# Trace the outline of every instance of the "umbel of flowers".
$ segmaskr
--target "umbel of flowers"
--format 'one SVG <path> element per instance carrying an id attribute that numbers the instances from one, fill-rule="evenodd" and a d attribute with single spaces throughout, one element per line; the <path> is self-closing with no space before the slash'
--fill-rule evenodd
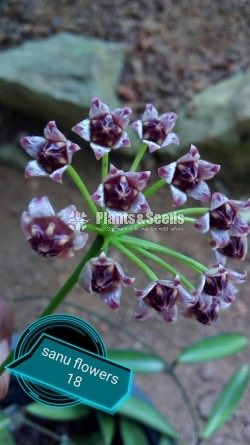
<path id="1" fill-rule="evenodd" d="M 67 282 L 49 306 L 54 309 L 77 283 L 92 295 L 97 295 L 113 311 L 119 307 L 123 288 L 132 285 L 135 279 L 127 276 L 119 263 L 112 258 L 112 252 L 115 248 L 143 271 L 149 281 L 145 289 L 135 289 L 135 316 L 139 321 L 155 313 L 166 322 L 175 321 L 178 313 L 186 317 L 192 317 L 204 324 L 209 324 L 217 319 L 221 309 L 228 307 L 235 299 L 238 291 L 237 285 L 246 281 L 246 273 L 233 270 L 227 266 L 227 259 L 244 260 L 247 252 L 247 236 L 250 228 L 244 219 L 244 210 L 250 209 L 250 200 L 236 201 L 217 192 L 211 194 L 208 182 L 220 171 L 220 166 L 201 158 L 198 150 L 193 144 L 186 154 L 170 164 L 158 168 L 159 180 L 149 185 L 151 171 L 138 171 L 139 165 L 147 149 L 151 153 L 164 147 L 179 143 L 179 137 L 172 131 L 177 118 L 176 113 L 170 112 L 160 115 L 153 105 L 147 104 L 141 119 L 130 123 L 132 110 L 127 107 L 112 110 L 97 97 L 91 101 L 89 117 L 74 125 L 72 130 L 89 144 L 97 160 L 101 160 L 101 181 L 95 190 L 90 193 L 84 181 L 71 165 L 73 155 L 81 147 L 66 138 L 53 121 L 49 122 L 44 130 L 44 136 L 29 136 L 21 138 L 21 145 L 34 160 L 29 162 L 25 171 L 25 177 L 49 176 L 53 181 L 62 182 L 62 173 L 67 172 L 81 193 L 92 215 L 96 217 L 97 211 L 106 212 L 114 217 L 112 221 L 117 222 L 121 216 L 129 218 L 131 214 L 141 216 L 150 210 L 149 198 L 162 187 L 169 188 L 173 199 L 173 207 L 162 214 L 170 217 L 182 213 L 185 223 L 191 223 L 201 233 L 208 233 L 213 260 L 212 267 L 207 267 L 194 259 L 170 248 L 139 237 L 132 234 L 152 224 L 152 218 L 137 219 L 135 224 L 106 224 L 95 219 L 95 224 L 83 224 L 83 229 L 79 231 L 79 213 L 73 204 L 56 213 L 47 197 L 34 197 L 21 217 L 21 227 L 32 249 L 44 257 L 71 257 L 75 250 L 85 248 L 90 234 L 95 234 L 96 238 Z M 109 163 L 109 153 L 122 147 L 129 151 L 130 141 L 126 130 L 129 125 L 135 130 L 141 141 L 129 171 L 124 171 Z M 197 284 L 193 283 L 165 258 L 173 258 L 197 272 Z M 199 207 L 178 209 L 190 198 L 204 203 Z M 147 259 L 161 267 L 163 273 L 159 277 L 146 263 Z"/>

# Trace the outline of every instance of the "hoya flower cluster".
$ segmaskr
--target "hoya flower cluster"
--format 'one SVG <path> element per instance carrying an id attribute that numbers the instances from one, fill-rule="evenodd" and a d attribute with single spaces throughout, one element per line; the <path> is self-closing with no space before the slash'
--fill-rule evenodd
<path id="1" fill-rule="evenodd" d="M 91 294 L 98 295 L 109 308 L 116 310 L 119 306 L 123 288 L 132 284 L 136 278 L 125 275 L 121 265 L 111 257 L 110 249 L 117 249 L 141 269 L 149 279 L 149 284 L 143 289 L 135 289 L 136 308 L 135 316 L 139 321 L 156 312 L 167 323 L 176 320 L 178 312 L 187 317 L 193 317 L 203 324 L 209 324 L 217 319 L 220 310 L 230 305 L 235 299 L 238 290 L 236 286 L 246 280 L 246 273 L 233 271 L 225 265 L 228 259 L 243 260 L 247 252 L 247 236 L 250 228 L 243 217 L 243 211 L 250 208 L 250 200 L 238 201 L 228 198 L 219 192 L 211 193 L 207 182 L 219 172 L 221 166 L 200 158 L 199 150 L 193 144 L 187 153 L 174 162 L 162 166 L 158 169 L 159 181 L 149 186 L 151 171 L 136 171 L 147 148 L 151 153 L 164 147 L 179 143 L 179 138 L 173 131 L 177 116 L 173 111 L 159 115 L 153 104 L 147 104 L 141 119 L 130 123 L 132 111 L 128 106 L 112 110 L 98 98 L 94 98 L 91 103 L 89 117 L 74 125 L 72 129 L 75 133 L 89 143 L 97 160 L 101 160 L 102 168 L 102 180 L 95 191 L 89 192 L 86 185 L 73 168 L 71 164 L 73 155 L 81 147 L 66 138 L 58 129 L 54 121 L 49 122 L 44 130 L 44 137 L 32 136 L 21 138 L 21 146 L 35 159 L 28 163 L 25 172 L 27 178 L 34 176 L 47 176 L 58 182 L 62 182 L 62 174 L 67 171 L 79 189 L 85 199 L 90 211 L 95 216 L 98 208 L 113 215 L 144 214 L 150 210 L 148 198 L 161 187 L 169 187 L 174 207 L 180 207 L 192 198 L 203 203 L 208 203 L 208 207 L 183 208 L 183 215 L 200 216 L 196 218 L 186 218 L 185 222 L 192 222 L 198 231 L 210 234 L 209 244 L 214 258 L 213 267 L 209 268 L 195 260 L 178 252 L 139 237 L 129 236 L 130 232 L 148 224 L 147 219 L 133 227 L 106 224 L 84 225 L 85 231 L 79 231 L 72 223 L 72 218 L 79 213 L 74 205 L 70 205 L 56 214 L 47 197 L 37 197 L 32 199 L 26 212 L 22 214 L 21 227 L 32 249 L 44 257 L 68 257 L 73 255 L 73 251 L 84 247 L 89 237 L 88 231 L 95 232 L 97 237 L 102 239 L 102 247 L 85 263 L 79 276 L 79 284 Z M 109 153 L 122 147 L 129 151 L 130 143 L 127 131 L 129 125 L 136 131 L 141 143 L 131 167 L 129 171 L 124 171 L 109 163 Z M 196 287 L 188 278 L 181 274 L 159 255 L 165 254 L 174 258 L 195 270 L 199 275 Z M 163 266 L 163 271 L 160 277 L 146 264 L 145 257 Z M 175 211 L 166 209 L 165 214 L 172 215 Z"/>

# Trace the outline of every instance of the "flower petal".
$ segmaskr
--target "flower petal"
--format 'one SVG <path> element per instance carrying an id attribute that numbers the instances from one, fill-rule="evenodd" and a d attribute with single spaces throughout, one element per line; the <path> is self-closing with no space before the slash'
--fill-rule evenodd
<path id="1" fill-rule="evenodd" d="M 34 160 L 35 161 L 29 161 L 25 169 L 25 178 L 36 177 L 41 177 L 48 176 L 48 173 L 42 168 L 38 162 Z"/>
<path id="2" fill-rule="evenodd" d="M 135 318 L 139 320 L 143 320 L 147 318 L 151 312 L 152 312 L 150 307 L 143 302 L 143 300 L 139 300 L 137 306 L 135 313 Z"/>
<path id="3" fill-rule="evenodd" d="M 87 233 L 82 233 L 84 234 L 78 235 L 74 238 L 73 245 L 73 249 L 75 250 L 79 250 L 84 247 L 89 237 Z"/>
<path id="4" fill-rule="evenodd" d="M 119 140 L 112 148 L 113 149 L 124 148 L 132 146 L 129 138 L 127 132 L 124 131 L 121 136 Z"/>
<path id="5" fill-rule="evenodd" d="M 230 239 L 230 235 L 228 231 L 212 229 L 210 233 L 218 248 L 219 247 L 223 247 L 228 243 Z"/>
<path id="6" fill-rule="evenodd" d="M 44 137 L 34 136 L 29 136 L 27 137 L 22 137 L 20 141 L 21 146 L 23 147 L 28 154 L 34 158 L 36 158 L 41 149 L 43 148 L 44 144 L 46 144 L 46 140 Z"/>
<path id="7" fill-rule="evenodd" d="M 176 162 L 173 162 L 165 166 L 163 166 L 158 169 L 158 172 L 159 176 L 165 180 L 167 184 L 171 184 L 176 168 Z"/>
<path id="8" fill-rule="evenodd" d="M 216 192 L 212 194 L 211 199 L 210 209 L 211 211 L 217 209 L 215 208 L 219 207 L 224 204 L 228 202 L 228 198 L 224 195 L 218 192 Z"/>
<path id="9" fill-rule="evenodd" d="M 144 171 L 142 172 L 129 172 L 125 173 L 125 175 L 128 179 L 130 184 L 139 191 L 143 190 L 146 186 L 148 180 L 151 174 L 151 172 L 149 171 Z"/>
<path id="10" fill-rule="evenodd" d="M 96 118 L 100 116 L 110 113 L 110 111 L 109 107 L 98 98 L 93 98 L 91 102 L 91 104 L 89 114 L 89 118 L 91 119 Z"/>
<path id="11" fill-rule="evenodd" d="M 162 123 L 165 129 L 169 132 L 172 130 L 176 122 L 177 118 L 177 114 L 173 112 L 167 112 L 169 113 L 165 113 L 160 116 L 159 119 Z"/>
<path id="12" fill-rule="evenodd" d="M 135 295 L 138 300 L 140 300 L 146 297 L 149 292 L 155 287 L 158 281 L 155 281 L 150 283 L 145 287 L 147 288 L 140 290 L 142 289 L 134 289 L 135 291 Z"/>
<path id="13" fill-rule="evenodd" d="M 195 228 L 201 232 L 204 233 L 208 232 L 210 228 L 210 218 L 209 211 L 202 216 L 202 217 L 197 219 L 195 223 Z"/>
<path id="14" fill-rule="evenodd" d="M 76 209 L 75 205 L 70 205 L 60 211 L 57 216 L 67 225 L 69 225 L 72 218 L 76 219 L 76 212 L 78 213 L 77 209 Z M 69 226 L 70 228 L 72 227 L 70 226 Z"/>
<path id="15" fill-rule="evenodd" d="M 207 161 L 201 160 L 200 159 L 198 168 L 200 176 L 205 180 L 213 178 L 219 171 L 220 169 L 220 165 L 209 162 Z"/>
<path id="16" fill-rule="evenodd" d="M 79 278 L 79 286 L 81 287 L 92 294 L 93 294 L 92 287 L 92 279 L 91 281 L 92 274 L 92 270 L 91 263 L 89 262 L 87 262 L 82 271 Z"/>
<path id="17" fill-rule="evenodd" d="M 44 134 L 45 138 L 51 141 L 56 142 L 64 142 L 66 141 L 66 137 L 64 135 L 57 127 L 55 121 L 51 121 L 50 120 L 44 129 Z"/>
<path id="18" fill-rule="evenodd" d="M 91 142 L 90 146 L 92 149 L 94 153 L 97 160 L 101 159 L 103 156 L 111 151 L 111 148 L 109 147 L 103 147 L 99 145 L 92 143 Z"/>
<path id="19" fill-rule="evenodd" d="M 100 206 L 103 207 L 105 207 L 104 194 L 104 186 L 102 182 L 98 187 L 98 188 L 95 193 L 91 196 L 92 200 Z"/>
<path id="20" fill-rule="evenodd" d="M 197 293 L 191 293 L 186 290 L 183 286 L 180 286 L 178 292 L 179 290 L 179 296 L 182 303 L 187 307 L 194 305 L 197 301 L 198 300 L 198 296 Z"/>
<path id="21" fill-rule="evenodd" d="M 72 127 L 72 131 L 73 131 L 85 140 L 89 142 L 90 140 L 90 121 L 89 119 L 85 119 L 83 120 Z"/>
<path id="22" fill-rule="evenodd" d="M 248 210 L 250 207 L 250 198 L 247 200 L 243 201 L 233 200 L 229 200 L 230 205 L 236 209 L 237 210 Z"/>
<path id="23" fill-rule="evenodd" d="M 71 164 L 73 154 L 81 149 L 81 147 L 80 146 L 76 144 L 71 142 L 72 141 L 67 141 L 66 143 L 66 147 L 68 162 L 68 164 Z"/>
<path id="24" fill-rule="evenodd" d="M 140 192 L 137 196 L 130 208 L 130 211 L 137 213 L 145 213 L 151 210 L 148 203 L 144 195 Z"/>
<path id="25" fill-rule="evenodd" d="M 180 163 L 194 161 L 198 161 L 200 159 L 200 155 L 198 149 L 193 145 L 192 144 L 188 153 L 177 160 L 177 163 Z"/>
<path id="26" fill-rule="evenodd" d="M 111 291 L 102 293 L 100 296 L 101 296 L 101 299 L 110 309 L 117 310 L 120 304 L 121 292 L 121 287 L 119 284 L 116 288 Z"/>
<path id="27" fill-rule="evenodd" d="M 177 317 L 177 305 L 175 304 L 166 309 L 163 313 L 163 317 L 164 321 L 168 322 L 172 322 L 176 321 Z"/>
<path id="28" fill-rule="evenodd" d="M 143 143 L 147 144 L 149 149 L 149 152 L 152 153 L 160 149 L 162 147 L 154 142 L 144 139 L 143 138 Z"/>
<path id="29" fill-rule="evenodd" d="M 169 133 L 166 137 L 162 143 L 162 147 L 164 147 L 172 144 L 179 145 L 180 141 L 178 136 L 176 135 L 178 134 L 171 132 L 173 133 Z"/>
<path id="30" fill-rule="evenodd" d="M 65 172 L 68 167 L 68 165 L 67 165 L 65 166 L 64 166 L 56 170 L 49 175 L 50 178 L 55 181 L 59 183 L 62 183 L 62 176 L 64 172 Z"/>
<path id="31" fill-rule="evenodd" d="M 201 180 L 197 186 L 192 190 L 188 192 L 187 191 L 188 196 L 201 201 L 206 202 L 210 200 L 211 194 L 208 186 L 205 181 Z"/>
<path id="32" fill-rule="evenodd" d="M 30 238 L 31 234 L 30 228 L 32 220 L 32 219 L 29 214 L 29 213 L 25 211 L 25 212 L 22 213 L 21 218 L 21 228 L 23 232 L 26 236 L 28 238 Z"/>
<path id="33" fill-rule="evenodd" d="M 125 274 L 121 266 L 118 262 L 115 262 L 115 265 L 116 267 L 122 282 L 125 287 L 126 287 L 132 284 L 135 280 L 135 278 L 129 277 Z"/>
<path id="34" fill-rule="evenodd" d="M 171 184 L 170 189 L 174 202 L 175 206 L 178 207 L 184 204 L 187 200 L 187 194 L 176 188 L 176 187 L 172 185 Z"/>
<path id="35" fill-rule="evenodd" d="M 29 215 L 33 218 L 45 217 L 54 216 L 55 214 L 54 210 L 48 198 L 46 197 L 37 197 L 32 199 L 30 203 L 29 202 L 28 211 Z"/>
<path id="36" fill-rule="evenodd" d="M 158 115 L 158 112 L 155 107 L 151 104 L 147 104 L 145 108 L 145 110 L 142 116 L 142 121 L 149 121 L 153 119 L 157 119 Z"/>
<path id="37" fill-rule="evenodd" d="M 130 127 L 137 133 L 140 139 L 144 138 L 143 137 L 143 128 L 142 121 L 140 120 L 138 120 L 131 123 Z"/>
<path id="38" fill-rule="evenodd" d="M 112 115 L 117 123 L 121 128 L 126 128 L 128 124 L 132 113 L 132 109 L 128 107 L 124 107 L 122 108 L 118 108 L 112 111 Z"/>
<path id="39" fill-rule="evenodd" d="M 250 229 L 249 226 L 245 220 L 239 216 L 236 215 L 233 226 L 230 230 L 230 234 L 234 236 L 248 234 Z"/>
<path id="40" fill-rule="evenodd" d="M 240 284 L 245 282 L 247 278 L 247 273 L 246 271 L 242 272 L 237 272 L 233 270 L 229 269 L 228 270 L 227 274 L 231 281 L 236 284 Z"/>

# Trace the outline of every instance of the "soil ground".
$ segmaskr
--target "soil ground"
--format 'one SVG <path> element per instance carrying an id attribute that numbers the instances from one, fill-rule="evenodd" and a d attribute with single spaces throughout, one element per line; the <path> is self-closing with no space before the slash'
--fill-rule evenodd
<path id="1" fill-rule="evenodd" d="M 2 48 L 16 45 L 26 39 L 35 38 L 66 30 L 111 40 L 124 41 L 127 45 L 127 56 L 118 91 L 121 97 L 139 110 L 150 100 L 163 111 L 170 108 L 174 109 L 191 98 L 194 92 L 237 71 L 246 69 L 250 66 L 249 41 L 250 2 L 242 0 L 230 0 L 226 2 L 190 0 L 171 1 L 165 0 L 127 2 L 120 0 L 112 1 L 112 14 L 109 0 L 93 1 L 61 0 L 57 1 L 5 0 L 0 2 L 0 44 Z M 53 295 L 65 281 L 81 257 L 80 251 L 70 260 L 46 260 L 38 256 L 30 249 L 19 229 L 20 214 L 26 208 L 30 198 L 41 194 L 49 196 L 57 210 L 73 202 L 83 212 L 82 200 L 66 177 L 64 187 L 46 179 L 26 181 L 22 172 L 10 166 L 1 164 L 0 169 L 1 213 L 0 225 L 1 241 L 0 270 L 1 293 L 12 299 L 24 296 L 40 296 L 34 300 L 15 302 L 16 328 L 21 330 L 38 315 L 46 303 L 45 297 Z M 243 332 L 250 336 L 249 317 L 249 283 L 241 286 L 239 296 L 231 308 L 223 313 L 216 324 L 211 327 L 206 327 L 194 321 L 181 318 L 174 324 L 167 325 L 155 319 L 139 323 L 133 319 L 134 297 L 130 290 L 124 292 L 120 311 L 115 314 L 108 311 L 97 298 L 89 295 L 79 288 L 74 289 L 67 300 L 96 313 L 121 326 L 134 335 L 134 340 L 91 315 L 84 314 L 102 334 L 109 347 L 141 347 L 140 339 L 144 340 L 168 361 L 173 360 L 182 348 L 204 336 L 230 331 Z M 238 364 L 249 362 L 249 349 L 237 356 L 209 364 L 181 367 L 177 372 L 202 418 L 206 419 L 211 406 L 223 384 Z M 176 388 L 169 377 L 158 375 L 137 378 L 140 383 L 152 399 L 185 436 L 187 445 L 192 444 L 191 419 Z M 144 232 L 140 235 L 179 249 L 211 265 L 212 257 L 208 249 L 206 237 L 198 235 L 189 225 L 181 232 Z M 249 391 L 235 417 L 207 444 L 212 445 L 247 445 L 250 441 L 250 396 Z M 41 123 L 27 122 L 26 118 L 2 107 L 0 113 L 0 142 L 4 143 L 18 139 L 21 134 L 41 133 Z M 92 192 L 96 189 L 98 173 L 97 164 L 92 155 L 85 152 L 77 154 L 77 164 Z M 170 207 L 170 203 L 163 190 L 153 199 L 153 209 L 159 213 Z M 127 274 L 134 275 L 134 267 L 116 253 L 116 259 L 120 259 Z M 148 281 L 138 273 L 137 288 L 143 287 Z M 82 315 L 82 311 L 64 306 L 62 310 Z M 115 158 L 116 165 L 125 168 L 127 161 Z M 244 264 L 244 268 L 250 272 L 249 258 Z M 236 263 L 235 268 L 243 266 Z"/>

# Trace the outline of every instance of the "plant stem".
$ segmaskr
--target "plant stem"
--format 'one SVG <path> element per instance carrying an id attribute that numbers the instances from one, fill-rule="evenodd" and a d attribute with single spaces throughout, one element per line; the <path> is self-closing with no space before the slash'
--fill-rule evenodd
<path id="1" fill-rule="evenodd" d="M 141 247 L 161 253 L 165 254 L 168 256 L 172 257 L 190 267 L 199 273 L 203 273 L 207 271 L 207 267 L 203 265 L 199 262 L 191 258 L 172 249 L 162 246 L 150 241 L 142 239 L 129 236 L 124 236 L 119 238 L 120 243 L 124 243 L 128 244 L 132 246 L 137 246 Z"/>
<path id="2" fill-rule="evenodd" d="M 73 165 L 69 165 L 67 169 L 67 171 L 69 175 L 79 190 L 89 208 L 95 217 L 97 210 L 97 209 L 86 186 L 76 171 L 72 166 Z"/>
<path id="3" fill-rule="evenodd" d="M 109 153 L 105 154 L 102 158 L 102 180 L 108 175 L 109 165 Z"/>
<path id="4" fill-rule="evenodd" d="M 125 255 L 133 262 L 147 275 L 150 280 L 155 281 L 158 279 L 157 275 L 140 259 L 122 244 L 119 242 L 113 239 L 111 239 L 110 243 Z"/>
<path id="5" fill-rule="evenodd" d="M 139 148 L 132 164 L 129 171 L 133 172 L 137 170 L 137 168 L 140 163 L 141 159 L 142 159 L 147 148 L 147 144 L 143 142 L 142 142 Z"/>
<path id="6" fill-rule="evenodd" d="M 165 185 L 166 185 L 166 181 L 164 179 L 160 179 L 153 184 L 144 192 L 144 196 L 147 197 L 151 196 L 154 193 Z"/>
<path id="7" fill-rule="evenodd" d="M 189 208 L 178 210 L 172 211 L 162 214 L 162 218 L 166 218 L 168 215 L 169 219 L 172 216 L 180 214 L 185 216 L 186 215 L 194 215 L 201 216 L 205 214 L 208 210 L 208 208 L 203 208 L 197 207 L 199 208 Z M 152 225 L 152 218 L 149 219 L 145 219 L 143 222 L 132 224 L 126 227 L 120 229 L 118 227 L 116 231 L 116 236 L 120 236 L 131 232 L 139 229 L 148 225 Z M 187 222 L 191 222 L 189 221 L 187 220 Z M 185 220 L 186 222 L 186 217 Z"/>
<path id="8" fill-rule="evenodd" d="M 42 312 L 38 318 L 40 318 L 49 315 L 55 311 L 55 310 L 61 303 L 76 284 L 83 267 L 90 258 L 97 255 L 100 251 L 103 243 L 103 239 L 101 236 L 97 236 L 86 254 L 82 259 L 79 264 L 65 283 L 55 296 L 53 298 L 47 306 Z M 8 356 L 2 363 L 0 366 L 0 376 L 4 371 L 5 366 L 13 360 L 13 350 Z"/>
<path id="9" fill-rule="evenodd" d="M 190 290 L 194 290 L 195 288 L 192 283 L 191 281 L 190 281 L 176 269 L 162 259 L 150 252 L 141 247 L 135 246 L 133 246 L 132 249 L 135 250 L 140 253 L 144 256 L 153 261 L 174 275 L 178 275 L 185 286 L 186 285 Z"/>

